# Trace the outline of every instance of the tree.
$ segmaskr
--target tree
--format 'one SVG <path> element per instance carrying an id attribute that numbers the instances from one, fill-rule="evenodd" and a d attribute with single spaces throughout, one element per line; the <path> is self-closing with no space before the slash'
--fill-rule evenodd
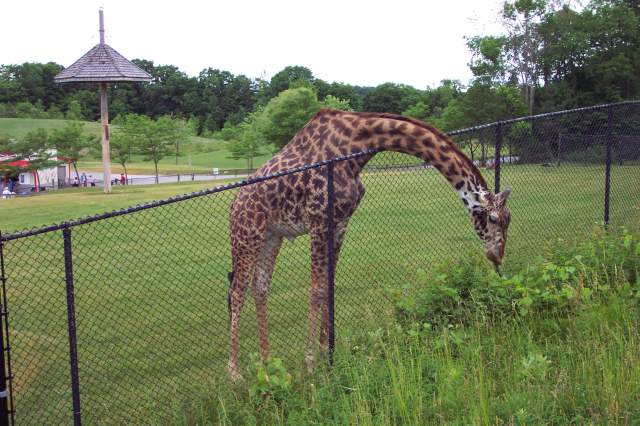
<path id="1" fill-rule="evenodd" d="M 118 129 L 111 134 L 110 141 L 110 151 L 112 159 L 123 167 L 125 176 L 128 180 L 128 172 L 126 164 L 130 161 L 135 145 L 135 138 L 132 134 L 120 129 Z"/>
<path id="2" fill-rule="evenodd" d="M 311 88 L 301 87 L 302 88 L 289 89 L 282 92 L 275 98 L 270 101 L 265 108 L 265 122 L 262 131 L 266 144 L 273 144 L 275 147 L 280 148 L 287 144 L 312 116 L 319 111 L 321 105 L 318 101 L 315 93 Z"/>
<path id="3" fill-rule="evenodd" d="M 490 36 L 483 37 L 477 36 L 467 40 L 467 46 L 472 52 L 472 57 L 469 66 L 475 78 L 482 80 L 485 84 L 498 83 L 504 82 L 507 71 L 505 61 L 505 46 L 507 43 L 507 38 L 503 36 L 498 37 Z"/>
<path id="4" fill-rule="evenodd" d="M 50 146 L 56 149 L 59 156 L 64 157 L 73 165 L 76 176 L 78 177 L 77 163 L 81 157 L 87 153 L 89 149 L 98 147 L 99 141 L 98 137 L 88 135 L 84 133 L 84 123 L 76 121 L 67 121 L 65 125 L 62 129 L 55 129 L 51 135 L 48 142 Z"/>
<path id="5" fill-rule="evenodd" d="M 508 33 L 505 49 L 512 73 L 517 76 L 524 89 L 524 100 L 530 115 L 533 114 L 536 87 L 538 87 L 541 74 L 540 61 L 542 51 L 540 34 L 538 30 L 540 24 L 548 10 L 548 0 L 515 0 L 511 3 L 506 1 L 503 8 L 503 21 Z"/>
<path id="6" fill-rule="evenodd" d="M 235 76 L 229 72 L 208 68 L 200 73 L 194 90 L 185 95 L 185 105 L 188 110 L 199 118 L 198 130 L 200 135 L 205 131 L 211 132 L 220 130 L 231 116 L 237 122 L 241 121 L 242 116 L 252 110 L 255 103 L 255 88 L 251 80 L 242 75 Z"/>
<path id="7" fill-rule="evenodd" d="M 426 121 L 429 115 L 429 112 L 426 104 L 422 101 L 418 101 L 415 105 L 404 111 L 403 111 L 402 115 L 409 117 L 415 118 L 421 120 Z"/>
<path id="8" fill-rule="evenodd" d="M 265 115 L 263 110 L 259 109 L 251 114 L 238 126 L 238 132 L 239 138 L 231 142 L 229 146 L 230 158 L 235 159 L 245 159 L 247 163 L 247 170 L 253 170 L 253 159 L 258 156 L 263 155 L 267 153 L 266 147 L 267 145 L 266 140 L 263 135 L 263 129 L 265 125 Z"/>
<path id="9" fill-rule="evenodd" d="M 540 31 L 540 25 L 546 17 L 550 8 L 548 0 L 506 0 L 503 5 L 501 16 L 503 24 L 507 32 L 507 36 L 477 36 L 469 39 L 467 45 L 474 54 L 469 65 L 476 79 L 487 85 L 499 83 L 519 84 L 522 88 L 524 101 L 528 108 L 529 114 L 533 114 L 535 91 L 539 86 L 543 68 L 540 65 L 544 47 Z"/>
<path id="10" fill-rule="evenodd" d="M 334 82 L 329 85 L 327 89 L 326 94 L 322 94 L 318 88 L 318 95 L 319 99 L 325 100 L 326 96 L 333 96 L 340 99 L 345 100 L 349 102 L 350 107 L 357 111 L 362 110 L 363 106 L 363 96 L 357 92 L 356 87 L 343 83 Z"/>
<path id="11" fill-rule="evenodd" d="M 281 92 L 294 87 L 313 87 L 314 79 L 313 75 L 310 69 L 302 66 L 288 66 L 274 75 L 271 79 L 267 91 L 268 99 L 271 99 L 279 95 Z"/>
<path id="12" fill-rule="evenodd" d="M 159 128 L 160 135 L 172 144 L 172 150 L 175 157 L 176 166 L 178 164 L 178 158 L 188 139 L 186 138 L 185 125 L 183 121 L 178 119 L 174 119 L 168 116 L 163 116 L 158 119 L 156 124 Z"/>
<path id="13" fill-rule="evenodd" d="M 335 109 L 345 111 L 353 111 L 349 101 L 344 99 L 341 99 L 332 95 L 327 95 L 320 104 L 322 108 Z"/>
<path id="14" fill-rule="evenodd" d="M 45 129 L 40 128 L 36 130 L 28 132 L 22 139 L 15 139 L 7 137 L 0 138 L 0 152 L 4 153 L 8 152 L 12 154 L 10 157 L 0 163 L 0 170 L 4 174 L 14 176 L 22 172 L 29 171 L 34 173 L 36 180 L 35 185 L 38 190 L 40 186 L 38 178 L 38 170 L 55 166 L 60 163 L 52 159 L 52 153 L 49 147 L 49 135 Z M 17 166 L 9 164 L 18 162 L 24 160 L 28 161 L 27 165 L 21 165 Z"/>
<path id="15" fill-rule="evenodd" d="M 410 86 L 391 83 L 384 83 L 371 90 L 364 96 L 363 107 L 365 111 L 376 112 L 383 112 L 399 114 L 406 110 L 417 103 L 421 99 L 422 93 L 416 89 Z"/>
<path id="16" fill-rule="evenodd" d="M 76 100 L 71 100 L 69 103 L 68 109 L 66 114 L 66 118 L 69 120 L 82 120 L 83 118 L 81 106 L 80 102 Z"/>
<path id="17" fill-rule="evenodd" d="M 125 138 L 130 138 L 128 142 L 134 146 L 135 152 L 140 153 L 145 161 L 151 161 L 154 163 L 155 175 L 155 182 L 159 182 L 158 164 L 160 160 L 171 153 L 175 143 L 175 135 L 171 127 L 175 125 L 170 117 L 164 116 L 155 121 L 146 116 L 129 114 L 122 119 L 121 128 L 125 135 Z"/>

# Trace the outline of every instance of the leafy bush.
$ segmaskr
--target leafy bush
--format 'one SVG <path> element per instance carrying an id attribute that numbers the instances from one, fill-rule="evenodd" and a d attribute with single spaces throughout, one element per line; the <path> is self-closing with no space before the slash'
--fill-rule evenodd
<path id="1" fill-rule="evenodd" d="M 618 236 L 594 235 L 591 239 L 572 247 L 555 246 L 521 270 L 510 276 L 498 276 L 485 260 L 475 255 L 461 262 L 443 264 L 431 274 L 419 269 L 416 282 L 386 291 L 387 296 L 394 304 L 397 318 L 401 324 L 420 324 L 424 327 L 456 326 L 465 324 L 479 317 L 491 321 L 510 316 L 526 316 L 533 313 L 542 314 L 567 315 L 585 305 L 593 303 L 594 299 L 605 299 L 612 292 L 629 297 L 637 297 L 640 286 L 638 271 L 640 267 L 640 244 L 638 238 L 623 230 Z"/>
<path id="2" fill-rule="evenodd" d="M 0 117 L 5 118 L 15 118 L 17 113 L 16 114 L 16 109 L 14 105 L 6 103 L 0 103 Z"/>
<path id="3" fill-rule="evenodd" d="M 265 398 L 270 397 L 277 401 L 281 401 L 289 392 L 291 388 L 291 374 L 289 374 L 280 358 L 271 358 L 264 364 L 257 354 L 252 354 L 249 369 L 250 380 L 249 393 L 251 397 Z"/>

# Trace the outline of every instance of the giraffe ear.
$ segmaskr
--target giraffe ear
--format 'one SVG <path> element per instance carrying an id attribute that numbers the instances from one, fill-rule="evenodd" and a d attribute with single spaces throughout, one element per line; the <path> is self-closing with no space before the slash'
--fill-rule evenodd
<path id="1" fill-rule="evenodd" d="M 505 205 L 508 198 L 512 191 L 512 189 L 511 187 L 507 187 L 504 191 L 500 192 L 496 197 L 500 205 Z"/>

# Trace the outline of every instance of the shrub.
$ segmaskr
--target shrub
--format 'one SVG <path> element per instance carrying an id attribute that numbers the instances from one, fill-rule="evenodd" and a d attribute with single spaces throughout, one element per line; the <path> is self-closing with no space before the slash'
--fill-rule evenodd
<path id="1" fill-rule="evenodd" d="M 291 374 L 289 374 L 280 358 L 270 358 L 266 363 L 262 362 L 257 354 L 252 354 L 249 366 L 250 381 L 249 392 L 251 397 L 257 397 L 264 399 L 269 397 L 277 401 L 282 401 L 290 391 L 291 387 Z"/>
<path id="2" fill-rule="evenodd" d="M 5 118 L 15 118 L 17 113 L 16 114 L 16 109 L 14 105 L 6 103 L 0 103 L 0 117 Z"/>
<path id="3" fill-rule="evenodd" d="M 488 321 L 493 321 L 509 316 L 526 316 L 533 313 L 545 315 L 568 315 L 583 306 L 593 303 L 594 299 L 605 299 L 613 292 L 628 297 L 636 298 L 640 289 L 638 274 L 640 267 L 640 244 L 637 237 L 624 230 L 618 235 L 596 234 L 590 239 L 572 247 L 553 246 L 544 254 L 511 276 L 498 276 L 480 256 L 471 256 L 464 261 L 443 264 L 430 274 L 422 270 L 417 271 L 416 283 L 386 290 L 387 297 L 394 303 L 397 320 L 406 325 L 420 324 L 424 327 L 461 326 L 479 317 Z"/>

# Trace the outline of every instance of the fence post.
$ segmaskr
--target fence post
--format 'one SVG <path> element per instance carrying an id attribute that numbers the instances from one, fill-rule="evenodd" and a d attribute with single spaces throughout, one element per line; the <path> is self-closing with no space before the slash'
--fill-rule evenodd
<path id="1" fill-rule="evenodd" d="M 495 185 L 494 192 L 495 194 L 499 193 L 500 189 L 501 160 L 502 133 L 502 124 L 497 124 L 495 132 L 495 157 L 494 164 L 495 168 L 494 173 L 494 181 Z"/>
<path id="2" fill-rule="evenodd" d="M 13 411 L 13 402 L 9 339 L 8 330 L 8 310 L 6 300 L 6 280 L 4 262 L 4 243 L 2 239 L 2 235 L 0 232 L 0 279 L 2 287 L 2 297 L 0 301 L 0 395 L 0 426 L 4 426 L 9 425 L 9 415 L 11 415 L 11 424 L 14 424 Z M 8 402 L 11 397 L 11 409 Z M 10 387 L 7 390 L 7 381 Z M 6 334 L 6 345 L 5 342 L 5 332 Z"/>
<path id="3" fill-rule="evenodd" d="M 67 223 L 63 229 L 65 271 L 67 310 L 70 359 L 70 369 L 72 392 L 73 417 L 75 426 L 81 426 L 81 420 L 79 384 L 77 346 L 74 294 L 74 284 L 72 254 L 71 235 L 71 229 Z"/>
<path id="4" fill-rule="evenodd" d="M 335 345 L 334 301 L 335 267 L 336 269 L 335 246 L 335 229 L 334 206 L 335 197 L 334 182 L 334 163 L 330 162 L 327 166 L 327 212 L 326 225 L 327 263 L 328 267 L 327 274 L 327 284 L 328 328 L 329 362 L 333 365 L 333 357 Z"/>
<path id="5" fill-rule="evenodd" d="M 611 157 L 613 133 L 613 108 L 609 105 L 608 112 L 608 121 L 607 128 L 606 149 L 605 168 L 604 209 L 604 225 L 606 229 L 609 224 L 610 195 L 611 165 Z"/>

